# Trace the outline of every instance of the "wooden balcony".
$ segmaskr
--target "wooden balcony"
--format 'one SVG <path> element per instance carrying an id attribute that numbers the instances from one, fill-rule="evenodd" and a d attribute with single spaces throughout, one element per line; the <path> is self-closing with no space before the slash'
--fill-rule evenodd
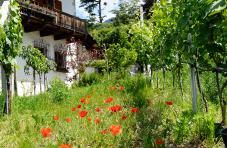
<path id="1" fill-rule="evenodd" d="M 55 3 L 54 5 L 50 4 L 48 4 L 44 5 L 41 0 L 32 1 L 32 0 L 28 3 L 27 1 L 23 0 L 19 0 L 19 3 L 21 7 L 22 23 L 24 27 L 24 32 L 40 31 L 40 36 L 42 37 L 46 36 L 53 35 L 55 40 L 63 39 L 68 38 L 74 37 L 77 38 L 82 39 L 87 36 L 88 32 L 87 31 L 86 25 L 86 21 L 79 18 L 63 12 L 61 10 L 61 2 L 60 4 L 58 0 L 51 0 Z"/>

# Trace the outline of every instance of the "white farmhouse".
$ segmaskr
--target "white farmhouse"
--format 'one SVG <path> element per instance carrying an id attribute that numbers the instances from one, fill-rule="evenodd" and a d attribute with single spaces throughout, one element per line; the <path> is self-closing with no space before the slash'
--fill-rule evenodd
<path id="1" fill-rule="evenodd" d="M 57 66 L 56 71 L 49 72 L 46 76 L 47 81 L 49 81 L 56 77 L 68 83 L 67 80 L 75 75 L 76 71 L 73 70 L 67 67 L 66 63 L 67 57 L 61 54 L 62 50 L 70 50 L 73 46 L 68 42 L 72 37 L 76 40 L 80 40 L 85 50 L 91 50 L 95 42 L 88 33 L 85 20 L 79 18 L 74 16 L 75 12 L 75 0 L 32 0 L 28 1 L 24 0 L 18 0 L 21 8 L 20 12 L 22 17 L 22 24 L 24 29 L 23 46 L 31 45 L 39 49 L 47 58 L 52 59 L 56 62 Z M 28 95 L 34 95 L 33 86 L 33 75 L 25 75 L 24 70 L 25 61 L 21 58 L 17 56 L 16 62 L 17 60 L 18 67 L 13 77 L 15 82 L 11 84 L 17 84 L 17 92 L 19 96 Z M 3 1 L 0 8 L 1 20 L 2 21 L 7 17 L 9 1 Z M 36 92 L 39 93 L 40 91 L 40 83 L 38 76 L 36 76 Z M 41 85 L 42 87 L 42 91 L 44 91 L 44 77 L 42 77 Z"/>

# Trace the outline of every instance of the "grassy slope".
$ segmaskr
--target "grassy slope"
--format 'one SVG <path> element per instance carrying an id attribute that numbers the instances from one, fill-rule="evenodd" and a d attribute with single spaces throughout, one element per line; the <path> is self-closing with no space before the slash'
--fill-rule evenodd
<path id="1" fill-rule="evenodd" d="M 220 147 L 214 144 L 213 140 L 214 129 L 213 122 L 219 120 L 216 107 L 211 104 L 210 107 L 211 110 L 209 114 L 206 114 L 201 111 L 197 114 L 191 113 L 191 106 L 189 92 L 182 98 L 177 90 L 172 90 L 152 89 L 146 80 L 141 77 L 121 79 L 117 78 L 112 81 L 103 80 L 99 83 L 86 87 L 76 87 L 70 90 L 69 98 L 60 103 L 54 103 L 51 97 L 48 93 L 33 97 L 23 97 L 15 98 L 13 105 L 13 115 L 5 117 L 0 119 L 0 147 L 20 147 L 24 148 L 37 147 L 56 147 L 61 144 L 70 144 L 74 146 L 79 146 L 84 147 L 88 146 L 95 147 L 155 147 L 155 140 L 159 138 L 164 139 L 166 144 L 178 145 L 183 147 L 191 145 L 198 147 Z M 101 130 L 109 130 L 110 125 L 122 125 L 122 134 L 115 136 L 108 132 L 105 136 L 101 134 Z M 40 132 L 40 128 L 50 127 L 52 130 L 51 136 L 47 138 L 43 138 Z M 123 107 L 120 112 L 112 113 L 107 109 L 114 105 L 120 105 Z M 126 90 L 109 90 L 109 86 L 124 86 Z M 88 113 L 86 117 L 80 119 L 79 114 L 79 110 L 86 110 Z M 90 94 L 91 98 L 86 99 L 90 101 L 86 104 L 81 103 L 80 99 L 89 96 Z M 107 97 L 112 97 L 114 101 L 108 104 L 103 102 Z M 77 109 L 73 113 L 71 109 L 79 104 L 83 105 L 82 109 Z M 139 113 L 134 113 L 130 112 L 132 107 L 139 107 Z M 173 101 L 173 106 L 166 106 L 165 101 Z M 54 122 L 53 118 L 55 115 L 59 116 L 59 120 Z M 124 114 L 128 117 L 125 121 L 120 119 Z M 95 124 L 96 117 L 101 120 L 100 124 Z M 71 118 L 73 122 L 67 123 L 65 118 Z M 96 112 L 94 108 L 101 107 L 101 112 Z M 92 122 L 87 121 L 87 117 L 92 117 Z"/>

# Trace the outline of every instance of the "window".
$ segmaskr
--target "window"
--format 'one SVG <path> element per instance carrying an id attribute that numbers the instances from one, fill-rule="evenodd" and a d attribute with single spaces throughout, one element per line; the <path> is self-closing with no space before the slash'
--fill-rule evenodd
<path id="1" fill-rule="evenodd" d="M 34 47 L 36 48 L 44 55 L 47 57 L 47 50 L 44 48 L 40 48 Z"/>
<path id="2" fill-rule="evenodd" d="M 67 72 L 66 65 L 66 60 L 65 56 L 60 53 L 62 52 L 56 51 L 55 52 L 55 62 L 57 65 L 56 70 L 60 72 Z"/>

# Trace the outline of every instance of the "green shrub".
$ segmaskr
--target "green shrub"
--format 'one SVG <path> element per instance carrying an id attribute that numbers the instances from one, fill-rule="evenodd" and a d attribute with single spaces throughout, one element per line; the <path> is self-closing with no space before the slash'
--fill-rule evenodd
<path id="1" fill-rule="evenodd" d="M 175 143 L 179 144 L 189 142 L 193 144 L 194 142 L 195 144 L 199 141 L 201 142 L 205 140 L 212 143 L 213 142 L 215 129 L 214 128 L 214 119 L 211 115 L 202 113 L 200 112 L 196 114 L 192 114 L 194 113 L 190 110 L 186 111 L 184 111 L 181 116 L 177 118 L 176 122 L 174 125 L 173 131 L 173 135 Z"/>
<path id="2" fill-rule="evenodd" d="M 196 137 L 201 140 L 205 140 L 205 139 L 211 142 L 212 142 L 213 139 L 215 134 L 214 119 L 213 117 L 208 114 L 200 114 L 196 115 L 193 119 L 194 126 L 193 130 L 194 134 L 194 138 L 196 138 Z"/>
<path id="3" fill-rule="evenodd" d="M 87 66 L 93 67 L 97 69 L 99 73 L 104 73 L 107 69 L 107 64 L 105 60 L 93 60 L 95 61 L 91 61 Z"/>
<path id="4" fill-rule="evenodd" d="M 183 143 L 184 142 L 189 138 L 191 126 L 192 126 L 192 121 L 191 121 L 193 117 L 193 114 L 190 109 L 189 111 L 186 111 L 182 112 L 182 116 L 181 116 L 177 119 L 175 124 L 174 127 L 173 132 L 174 130 L 174 138 L 176 143 L 179 144 Z"/>
<path id="5" fill-rule="evenodd" d="M 100 78 L 99 74 L 95 73 L 87 74 L 86 73 L 82 75 L 80 81 L 79 79 L 78 86 L 82 87 L 80 86 L 87 86 L 100 82 Z"/>
<path id="6" fill-rule="evenodd" d="M 52 98 L 55 102 L 59 102 L 68 97 L 68 89 L 65 83 L 59 79 L 53 79 L 55 80 L 51 81 L 50 85 L 51 85 L 50 91 Z"/>

